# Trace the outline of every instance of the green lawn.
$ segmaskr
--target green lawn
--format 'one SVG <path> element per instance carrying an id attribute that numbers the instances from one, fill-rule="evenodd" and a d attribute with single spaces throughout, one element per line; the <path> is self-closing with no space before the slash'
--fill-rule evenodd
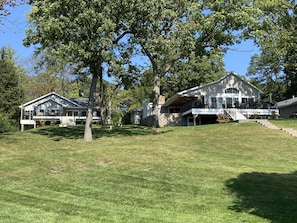
<path id="1" fill-rule="evenodd" d="M 297 119 L 278 119 L 276 120 L 270 120 L 270 122 L 276 125 L 281 128 L 292 128 L 296 130 L 297 130 Z"/>
<path id="2" fill-rule="evenodd" d="M 49 127 L 18 133 L 0 135 L 0 222 L 47 222 L 151 222 L 155 223 L 166 222 L 204 223 L 225 222 L 270 222 L 281 223 L 296 222 L 297 216 L 297 151 L 296 147 L 297 139 L 281 131 L 267 129 L 256 123 L 232 123 L 187 127 L 161 128 L 154 131 L 146 128 L 129 126 L 122 129 L 94 129 L 94 140 L 89 143 L 82 142 L 83 127 L 67 128 Z"/>

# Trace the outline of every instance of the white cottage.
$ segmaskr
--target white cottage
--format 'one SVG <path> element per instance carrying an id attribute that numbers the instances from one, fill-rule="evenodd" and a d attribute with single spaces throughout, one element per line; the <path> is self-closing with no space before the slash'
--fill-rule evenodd
<path id="1" fill-rule="evenodd" d="M 55 122 L 60 124 L 60 126 L 65 126 L 74 125 L 78 122 L 85 121 L 86 119 L 87 103 L 87 99 L 83 98 L 73 99 L 69 99 L 62 96 L 54 92 L 52 92 L 35 99 L 20 106 L 21 112 L 20 122 L 22 131 L 28 128 L 33 127 L 35 128 L 38 123 L 45 122 Z M 94 114 L 93 121 L 97 121 L 100 119 L 97 115 L 96 108 L 94 108 Z"/>
<path id="2" fill-rule="evenodd" d="M 252 117 L 268 117 L 275 113 L 278 114 L 278 110 L 272 108 L 270 103 L 261 103 L 261 95 L 262 91 L 256 87 L 240 77 L 235 72 L 231 72 L 216 81 L 179 92 L 168 99 L 162 105 L 159 123 L 160 126 L 173 125 L 191 125 L 209 123 L 214 123 L 217 119 L 217 115 L 222 114 L 228 114 L 232 120 L 236 121 L 248 119 Z M 148 123 L 145 119 L 143 123 Z M 145 113 L 142 117 L 146 117 Z"/>

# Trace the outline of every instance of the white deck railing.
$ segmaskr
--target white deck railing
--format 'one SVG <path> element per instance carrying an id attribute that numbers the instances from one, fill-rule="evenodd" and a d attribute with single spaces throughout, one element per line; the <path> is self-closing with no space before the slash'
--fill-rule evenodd
<path id="1" fill-rule="evenodd" d="M 206 108 L 193 108 L 189 110 L 182 113 L 182 116 L 184 116 L 188 114 L 199 115 L 211 115 L 224 114 L 226 110 L 227 110 L 232 113 L 239 112 L 244 115 L 244 116 L 249 117 L 252 115 L 267 116 L 271 116 L 273 113 L 278 114 L 279 114 L 279 110 L 277 109 L 236 109 L 238 108 L 224 109 Z"/>
<path id="2" fill-rule="evenodd" d="M 86 116 L 33 116 L 33 120 L 44 120 L 48 121 L 55 120 L 60 120 L 64 118 L 64 117 L 76 119 L 74 120 L 86 120 Z M 100 117 L 94 116 L 93 115 L 93 120 L 100 120 Z"/>

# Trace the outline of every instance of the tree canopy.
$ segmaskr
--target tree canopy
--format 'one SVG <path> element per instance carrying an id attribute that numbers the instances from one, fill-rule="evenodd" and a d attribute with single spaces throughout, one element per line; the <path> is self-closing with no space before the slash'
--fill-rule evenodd
<path id="1" fill-rule="evenodd" d="M 262 20 L 260 21 L 258 29 L 253 31 L 252 34 L 256 44 L 260 47 L 260 54 L 252 57 L 248 73 L 265 86 L 263 90 L 267 93 L 273 93 L 276 100 L 281 100 L 297 94 L 297 59 L 296 55 L 297 49 L 296 34 L 297 25 L 296 4 L 296 0 L 282 0 L 278 1 L 263 1 L 259 6 L 262 13 Z"/>
<path id="2" fill-rule="evenodd" d="M 45 50 L 57 58 L 65 58 L 70 62 L 76 64 L 87 72 L 92 73 L 92 81 L 90 89 L 88 113 L 85 128 L 85 141 L 92 141 L 92 135 L 91 127 L 92 117 L 92 109 L 94 101 L 94 94 L 96 90 L 96 85 L 98 78 L 100 83 L 100 91 L 103 95 L 103 67 L 104 63 L 109 63 L 116 57 L 112 57 L 114 48 L 113 48 L 126 34 L 125 26 L 123 24 L 124 18 L 120 17 L 123 15 L 129 1 L 83 1 L 85 0 L 75 1 L 67 0 L 62 2 L 50 0 L 41 1 L 33 0 L 29 2 L 33 7 L 28 19 L 31 23 L 31 27 L 27 31 L 27 37 L 24 41 L 25 45 L 35 44 L 39 44 L 40 51 Z"/>
<path id="3" fill-rule="evenodd" d="M 123 86 L 127 88 L 138 78 L 136 66 L 131 62 L 134 56 L 145 56 L 149 59 L 152 76 L 152 82 L 154 97 L 154 110 L 157 117 L 158 114 L 158 99 L 161 93 L 161 86 L 169 97 L 172 93 L 168 86 L 174 86 L 174 91 L 211 81 L 224 74 L 222 58 L 227 49 L 235 43 L 239 43 L 243 39 L 257 36 L 260 44 L 259 28 L 266 18 L 262 20 L 264 1 L 239 0 L 235 1 L 226 1 L 222 0 L 214 1 L 202 0 L 198 1 L 192 0 L 179 1 L 171 0 L 164 1 L 160 0 L 133 0 L 111 1 L 93 0 L 89 1 L 83 0 L 74 1 L 68 0 L 61 1 L 49 0 L 31 0 L 32 9 L 29 15 L 30 26 L 27 32 L 27 36 L 24 41 L 24 45 L 37 44 L 40 52 L 45 51 L 57 60 L 70 64 L 75 64 L 80 70 L 92 75 L 89 97 L 89 106 L 84 139 L 89 142 L 92 138 L 91 124 L 92 116 L 92 110 L 95 92 L 99 93 L 100 97 L 99 105 L 103 105 L 104 87 L 103 74 L 112 75 L 119 81 L 118 86 Z M 99 79 L 99 89 L 95 86 Z"/>
<path id="4" fill-rule="evenodd" d="M 156 117 L 154 125 L 158 126 L 158 99 L 161 92 L 161 79 L 166 76 L 165 81 L 175 82 L 176 90 L 180 88 L 177 80 L 183 80 L 184 88 L 191 85 L 186 79 L 193 79 L 197 82 L 203 83 L 203 74 L 202 64 L 210 64 L 208 72 L 218 75 L 222 75 L 223 71 L 223 64 L 220 57 L 229 46 L 239 42 L 248 33 L 249 27 L 253 27 L 258 24 L 260 14 L 254 4 L 250 0 L 232 1 L 195 1 L 191 0 L 179 1 L 172 0 L 166 1 L 135 1 L 131 13 L 134 20 L 130 20 L 130 29 L 132 32 L 132 42 L 140 46 L 142 53 L 148 57 L 152 68 L 154 79 L 154 104 L 153 109 Z M 200 73 L 200 78 L 194 78 L 190 75 L 185 75 L 185 70 L 190 69 L 189 66 L 195 69 L 195 63 L 201 63 L 200 70 L 196 68 Z M 215 54 L 219 55 L 216 58 Z M 175 75 L 177 77 L 174 81 Z"/>

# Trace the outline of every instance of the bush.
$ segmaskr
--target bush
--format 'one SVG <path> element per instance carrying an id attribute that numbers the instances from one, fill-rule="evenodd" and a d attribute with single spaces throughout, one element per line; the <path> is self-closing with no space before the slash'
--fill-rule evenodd
<path id="1" fill-rule="evenodd" d="M 14 121 L 10 119 L 11 118 L 7 115 L 2 113 L 0 113 L 0 133 L 2 133 L 16 131 L 16 127 Z"/>
<path id="2" fill-rule="evenodd" d="M 279 114 L 278 114 L 274 111 L 273 110 L 271 117 L 271 119 L 278 119 L 279 118 Z"/>
<path id="3" fill-rule="evenodd" d="M 218 114 L 217 117 L 218 117 L 216 121 L 220 123 L 226 123 L 230 122 L 230 118 L 229 115 L 225 114 Z"/>

